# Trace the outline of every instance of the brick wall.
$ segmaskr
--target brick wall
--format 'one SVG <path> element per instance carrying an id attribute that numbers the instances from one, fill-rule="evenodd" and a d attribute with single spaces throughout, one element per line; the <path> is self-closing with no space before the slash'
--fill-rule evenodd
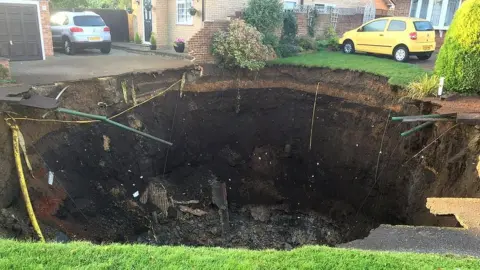
<path id="1" fill-rule="evenodd" d="M 205 20 L 208 21 L 225 20 L 230 16 L 235 16 L 235 12 L 242 11 L 246 6 L 249 0 L 205 0 L 205 7 L 206 11 L 205 16 Z"/>
<path id="2" fill-rule="evenodd" d="M 192 24 L 187 25 L 177 24 L 176 0 L 168 0 L 168 17 L 167 22 L 168 26 L 167 41 L 165 45 L 172 46 L 173 41 L 177 38 L 182 38 L 188 41 L 189 39 L 199 31 L 200 31 L 203 25 L 202 18 L 202 5 L 201 1 L 194 0 L 192 1 L 193 7 L 197 10 L 197 14 L 192 17 Z M 188 42 L 186 46 L 188 47 Z"/>
<path id="3" fill-rule="evenodd" d="M 205 63 L 210 63 L 215 61 L 214 57 L 211 54 L 211 44 L 213 36 L 216 32 L 227 29 L 230 22 L 228 21 L 205 21 L 203 24 L 203 28 L 199 31 L 188 41 L 187 46 L 188 51 L 189 55 L 194 57 L 196 62 Z"/>
<path id="4" fill-rule="evenodd" d="M 297 35 L 300 36 L 304 36 L 308 35 L 308 21 L 307 14 L 299 13 L 296 14 L 297 20 L 297 24 L 298 30 Z"/>
<path id="5" fill-rule="evenodd" d="M 336 31 L 340 36 L 345 32 L 350 30 L 361 25 L 363 20 L 363 15 L 359 14 L 355 15 L 339 15 L 336 27 Z M 328 28 L 331 24 L 331 18 L 329 14 L 321 14 L 317 16 L 315 26 L 315 37 L 322 38 Z M 299 13 L 297 16 L 298 32 L 298 36 L 304 36 L 308 35 L 308 23 L 307 14 L 303 13 Z"/>
<path id="6" fill-rule="evenodd" d="M 340 36 L 347 31 L 348 31 L 360 26 L 363 22 L 363 15 L 361 14 L 357 14 L 355 15 L 349 15 L 339 16 L 338 19 L 336 29 L 337 34 Z"/>
<path id="7" fill-rule="evenodd" d="M 436 37 L 435 36 L 436 42 L 436 50 L 439 50 L 442 45 L 443 45 L 445 36 L 447 31 L 445 30 L 437 30 L 435 31 Z"/>
<path id="8" fill-rule="evenodd" d="M 395 6 L 394 15 L 397 16 L 406 16 L 408 17 L 410 12 L 410 8 L 411 0 L 396 0 L 395 2 Z"/>
<path id="9" fill-rule="evenodd" d="M 162 46 L 166 46 L 169 42 L 169 30 L 168 32 L 169 15 L 176 16 L 176 10 L 174 10 L 169 12 L 169 3 L 177 1 L 161 0 L 157 0 L 152 2 L 152 30 L 156 36 L 157 41 L 157 45 Z"/>
<path id="10" fill-rule="evenodd" d="M 53 56 L 54 52 L 53 51 L 53 44 L 51 32 L 50 27 L 50 14 L 48 1 L 44 0 L 39 1 L 39 2 L 41 21 L 42 27 L 42 31 L 44 44 L 45 56 Z"/>

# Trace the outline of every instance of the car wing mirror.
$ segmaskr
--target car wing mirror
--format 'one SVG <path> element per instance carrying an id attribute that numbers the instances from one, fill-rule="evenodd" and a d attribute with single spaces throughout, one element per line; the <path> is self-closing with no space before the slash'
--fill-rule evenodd
<path id="1" fill-rule="evenodd" d="M 363 27 L 359 27 L 361 28 L 358 28 L 357 32 L 363 32 Z"/>

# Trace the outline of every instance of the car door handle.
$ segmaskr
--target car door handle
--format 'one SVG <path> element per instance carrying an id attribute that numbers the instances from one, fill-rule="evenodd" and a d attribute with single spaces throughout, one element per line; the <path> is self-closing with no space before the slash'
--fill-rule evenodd
<path id="1" fill-rule="evenodd" d="M 378 35 L 383 37 L 384 35 L 385 34 L 380 34 Z"/>

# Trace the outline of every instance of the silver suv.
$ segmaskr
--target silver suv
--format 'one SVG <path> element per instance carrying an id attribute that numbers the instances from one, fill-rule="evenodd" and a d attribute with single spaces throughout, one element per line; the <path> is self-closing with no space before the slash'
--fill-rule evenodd
<path id="1" fill-rule="evenodd" d="M 110 29 L 99 15 L 93 12 L 85 11 L 87 12 L 60 12 L 51 16 L 51 28 L 53 43 L 54 47 L 60 47 L 64 49 L 65 53 L 71 55 L 75 54 L 77 50 L 91 48 L 100 49 L 102 53 L 107 54 L 111 51 L 111 38 Z"/>

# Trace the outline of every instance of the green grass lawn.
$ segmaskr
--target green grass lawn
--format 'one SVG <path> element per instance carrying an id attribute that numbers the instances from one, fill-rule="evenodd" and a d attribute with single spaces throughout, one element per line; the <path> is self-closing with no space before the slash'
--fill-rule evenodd
<path id="1" fill-rule="evenodd" d="M 281 58 L 273 60 L 271 63 L 280 64 L 289 64 L 313 67 L 324 67 L 334 69 L 342 69 L 358 71 L 362 71 L 382 76 L 389 78 L 389 83 L 392 85 L 406 86 L 410 82 L 422 76 L 428 72 L 417 65 L 397 62 L 391 59 L 357 54 L 353 55 L 349 55 L 338 52 L 323 51 L 314 53 L 301 55 L 287 58 Z"/>
<path id="2" fill-rule="evenodd" d="M 18 242 L 7 240 L 0 240 L 0 269 L 276 269 L 378 269 L 429 269 L 434 270 L 443 269 L 480 269 L 480 260 L 460 257 L 404 253 L 375 252 L 341 249 L 316 246 L 303 247 L 289 251 L 280 251 L 268 250 L 260 251 L 233 249 L 177 247 L 159 247 L 139 245 L 95 245 L 83 242 L 64 244 L 49 244 Z"/>

